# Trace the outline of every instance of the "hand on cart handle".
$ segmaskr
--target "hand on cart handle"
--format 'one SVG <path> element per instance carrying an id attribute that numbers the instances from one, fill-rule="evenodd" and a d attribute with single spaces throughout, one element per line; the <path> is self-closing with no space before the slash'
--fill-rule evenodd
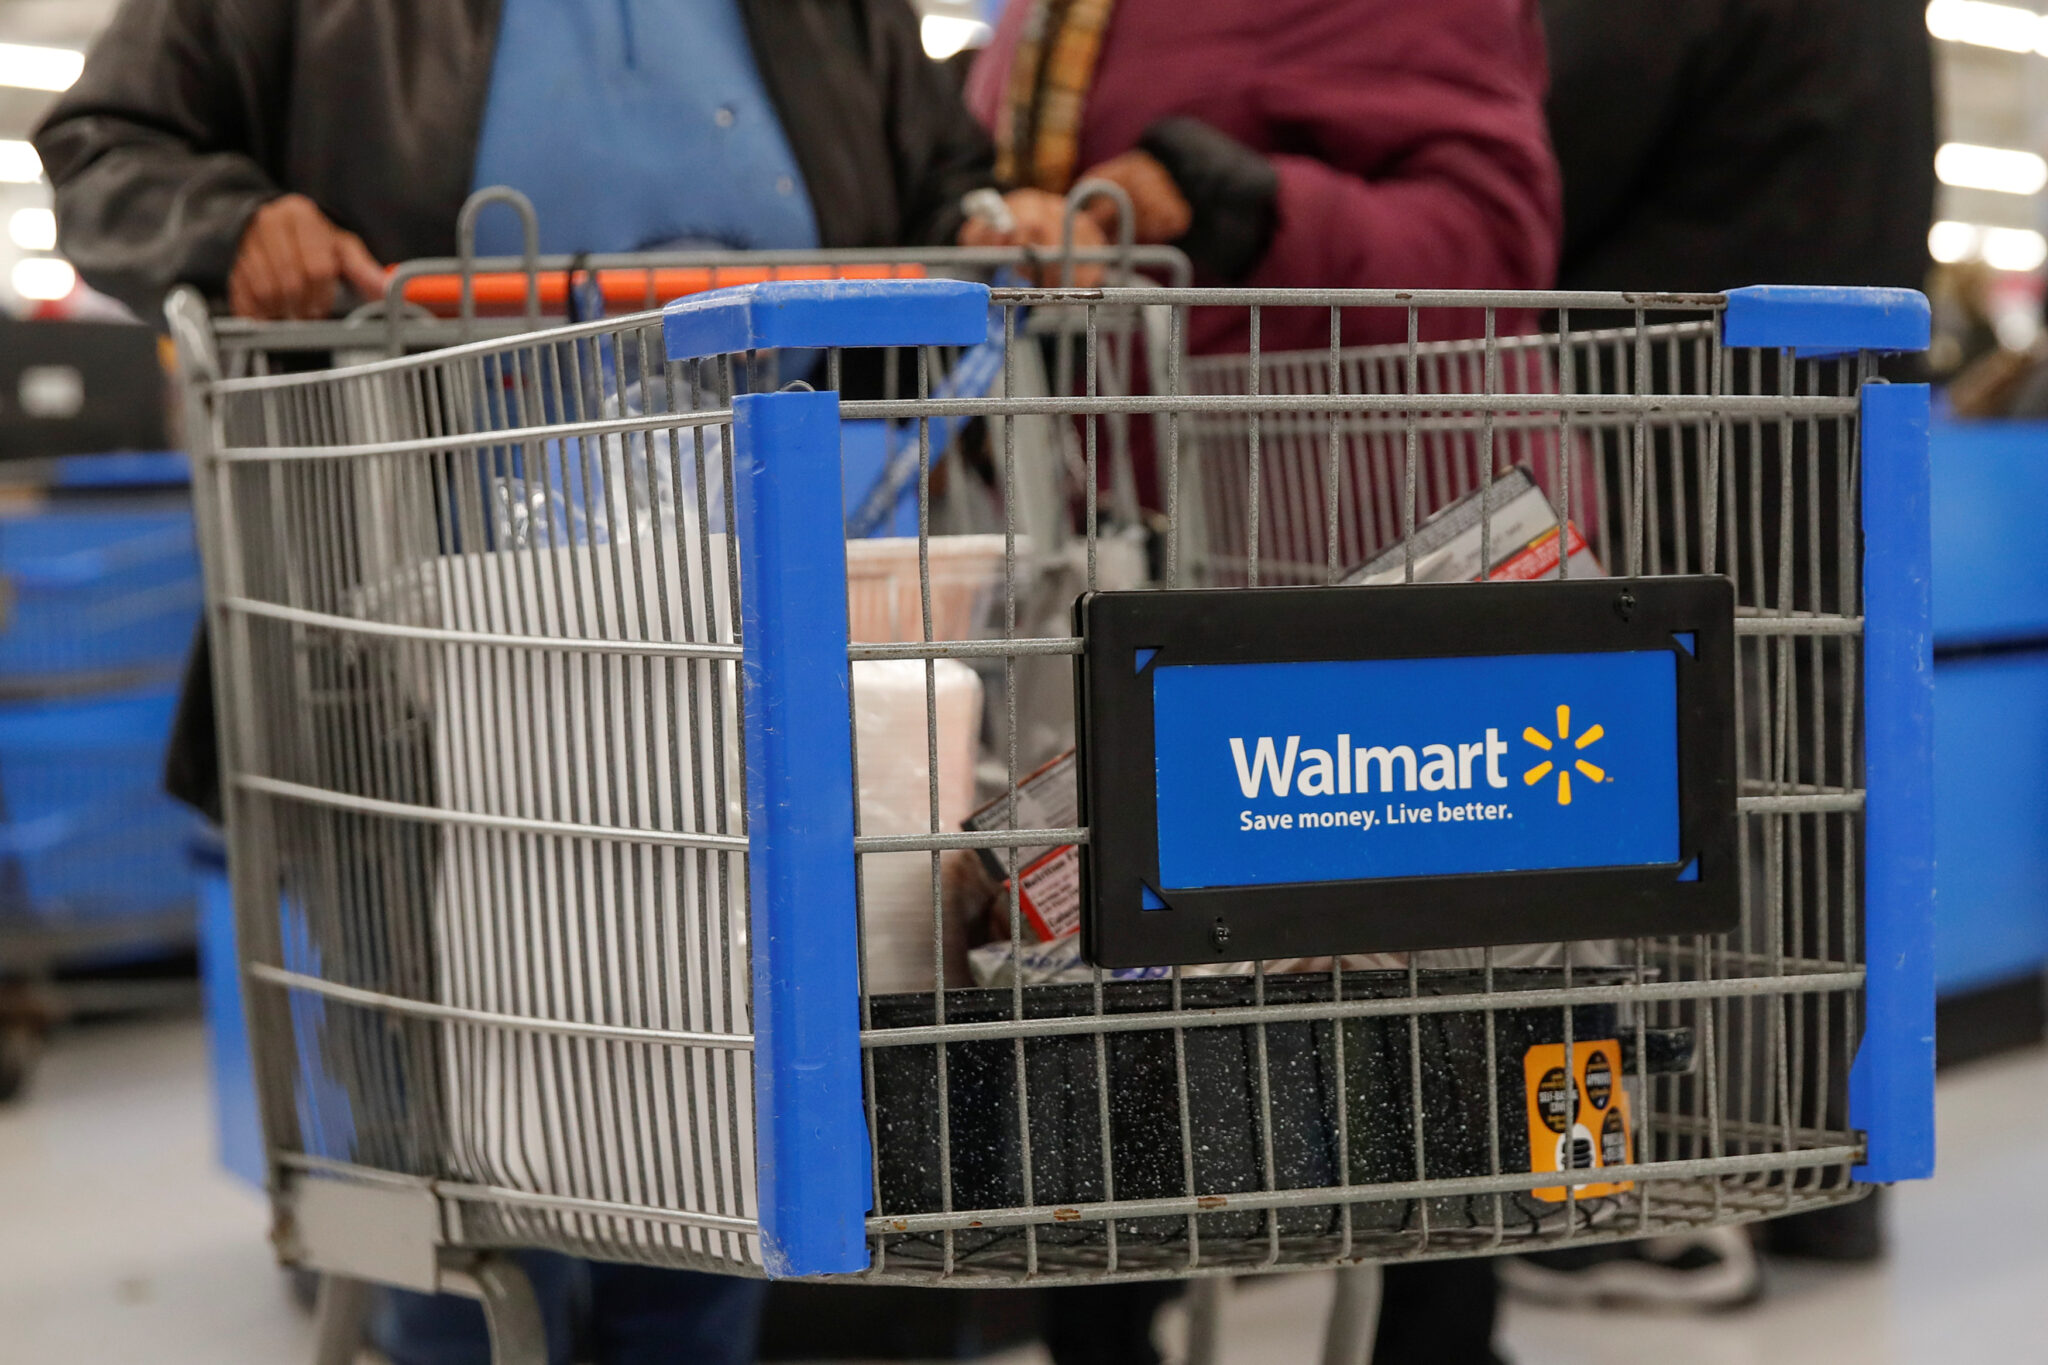
<path id="1" fill-rule="evenodd" d="M 1057 286 L 1060 282 L 1059 262 L 1065 202 L 1060 196 L 1030 188 L 1011 191 L 1001 197 L 1000 204 L 1007 213 L 1008 222 L 992 211 L 978 213 L 972 206 L 958 236 L 958 244 L 971 247 L 1022 246 L 1035 258 L 1031 274 L 1041 286 Z M 1074 247 L 1085 250 L 1103 247 L 1108 242 L 1099 225 L 1085 214 L 1074 222 Z M 1078 288 L 1099 286 L 1105 273 L 1100 262 L 1081 262 L 1075 266 L 1074 283 Z"/>
<path id="2" fill-rule="evenodd" d="M 1173 176 L 1159 160 L 1147 151 L 1132 150 L 1111 158 L 1089 171 L 1085 179 L 1107 181 L 1121 187 L 1129 197 L 1134 221 L 1134 240 L 1141 244 L 1166 244 L 1178 241 L 1188 233 L 1193 223 L 1193 209 Z M 1119 207 L 1113 199 L 1105 196 L 1093 199 L 1084 210 L 1103 232 L 1110 233 L 1118 229 Z"/>
<path id="3" fill-rule="evenodd" d="M 362 300 L 379 299 L 384 294 L 385 272 L 359 237 L 338 227 L 305 195 L 286 194 L 259 207 L 243 234 L 229 280 L 228 302 L 235 315 L 258 320 L 325 319 L 334 314 L 338 284 L 346 283 Z"/>

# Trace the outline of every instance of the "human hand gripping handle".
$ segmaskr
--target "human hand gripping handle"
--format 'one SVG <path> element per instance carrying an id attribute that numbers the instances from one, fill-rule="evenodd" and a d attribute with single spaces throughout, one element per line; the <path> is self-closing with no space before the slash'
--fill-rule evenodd
<path id="1" fill-rule="evenodd" d="M 1186 253 L 1201 274 L 1230 283 L 1241 282 L 1256 269 L 1270 248 L 1277 223 L 1278 174 L 1264 155 L 1197 119 L 1179 116 L 1161 120 L 1147 129 L 1137 148 L 1108 159 L 1088 171 L 1083 179 L 1108 181 L 1121 187 L 1131 200 L 1138 243 L 1174 245 Z M 1094 201 L 1089 210 L 1104 230 L 1115 227 L 1115 206 L 1106 199 Z"/>
<path id="2" fill-rule="evenodd" d="M 359 237 L 334 225 L 309 197 L 288 193 L 261 206 L 251 218 L 243 234 L 229 278 L 228 303 L 235 316 L 260 320 L 304 320 L 331 317 L 335 309 L 338 285 L 345 283 L 364 301 L 383 297 L 386 273 Z"/>
<path id="3" fill-rule="evenodd" d="M 1058 258 L 1062 250 L 1065 210 L 1065 202 L 1059 195 L 1030 188 L 1014 190 L 997 198 L 992 191 L 971 191 L 963 205 L 967 213 L 957 239 L 960 246 L 979 247 L 1022 246 L 1038 261 L 1031 273 L 1040 285 L 1050 286 L 1060 284 Z M 1083 213 L 1073 223 L 1073 245 L 1077 250 L 1103 247 L 1108 242 L 1099 224 Z M 1081 263 L 1076 266 L 1073 283 L 1081 288 L 1099 285 L 1104 271 L 1101 263 Z"/>

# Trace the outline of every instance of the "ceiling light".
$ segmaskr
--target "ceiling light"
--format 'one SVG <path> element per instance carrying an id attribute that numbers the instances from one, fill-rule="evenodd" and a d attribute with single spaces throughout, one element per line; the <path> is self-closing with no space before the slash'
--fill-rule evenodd
<path id="1" fill-rule="evenodd" d="M 31 251 L 52 251 L 56 245 L 56 224 L 53 212 L 48 208 L 31 207 L 17 210 L 10 216 L 9 229 L 11 238 L 18 247 Z"/>
<path id="2" fill-rule="evenodd" d="M 16 263 L 12 271 L 11 280 L 15 292 L 26 300 L 53 301 L 65 299 L 77 285 L 76 271 L 68 262 L 57 257 L 24 257 Z"/>
<path id="3" fill-rule="evenodd" d="M 1939 179 L 1950 186 L 2023 195 L 2037 194 L 2048 181 L 2048 161 L 2031 152 L 1950 142 L 1941 147 L 1936 156 L 1935 167 Z"/>
<path id="4" fill-rule="evenodd" d="M 78 78 L 84 65 L 84 53 L 66 48 L 0 43 L 0 85 L 56 92 L 67 91 Z"/>
<path id="5" fill-rule="evenodd" d="M 2048 240 L 2039 232 L 2027 229 L 1987 228 L 1983 232 L 1981 256 L 1985 263 L 1998 270 L 2017 272 L 2031 272 L 2041 267 L 2048 258 Z"/>
<path id="6" fill-rule="evenodd" d="M 33 146 L 25 141 L 0 139 L 0 183 L 34 184 L 42 178 L 42 164 Z"/>
<path id="7" fill-rule="evenodd" d="M 1981 229 L 1969 223 L 1945 220 L 1936 222 L 1929 231 L 1928 242 L 1930 256 L 1937 262 L 1944 264 L 1954 264 L 1976 259 L 1981 248 Z"/>
<path id="8" fill-rule="evenodd" d="M 1926 11 L 1926 25 L 1931 35 L 1938 39 L 2017 52 L 2034 51 L 2044 38 L 2042 16 L 2029 9 L 1977 0 L 1932 0 Z"/>
<path id="9" fill-rule="evenodd" d="M 991 26 L 979 20 L 967 17 L 930 14 L 923 18 L 921 28 L 922 43 L 927 56 L 936 61 L 944 61 L 967 49 L 984 45 L 992 35 Z"/>
<path id="10" fill-rule="evenodd" d="M 2035 230 L 1989 226 L 1943 219 L 1933 225 L 1928 236 L 1929 254 L 1936 262 L 1948 264 L 1980 261 L 1998 270 L 2022 273 L 2032 272 L 2048 262 L 2048 238 Z"/>

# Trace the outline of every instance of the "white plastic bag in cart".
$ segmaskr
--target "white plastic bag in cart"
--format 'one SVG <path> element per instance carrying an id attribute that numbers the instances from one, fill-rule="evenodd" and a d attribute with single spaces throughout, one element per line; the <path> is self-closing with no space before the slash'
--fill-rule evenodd
<path id="1" fill-rule="evenodd" d="M 433 902 L 437 1002 L 490 1014 L 687 1033 L 746 1033 L 750 971 L 744 859 L 737 854 L 658 842 L 663 832 L 738 835 L 744 815 L 738 664 L 730 659 L 655 658 L 590 649 L 590 641 L 671 639 L 728 644 L 734 639 L 727 538 L 647 537 L 628 545 L 541 547 L 435 558 L 362 601 L 366 611 L 436 628 L 528 639 L 513 648 L 435 645 L 419 687 L 432 720 L 435 804 L 459 814 L 649 832 L 645 838 L 573 837 L 452 823 L 444 836 Z M 451 1026 L 443 1049 L 449 1162 L 465 1179 L 514 1189 L 748 1217 L 754 1216 L 752 1068 L 744 1050 L 584 1038 L 483 1024 Z M 922 833 L 930 827 L 925 665 L 920 660 L 855 663 L 863 828 L 870 833 Z M 929 854 L 900 852 L 862 860 L 869 990 L 927 990 L 932 980 Z M 971 806 L 982 684 L 965 664 L 935 663 L 941 829 L 955 826 Z M 695 1228 L 670 1232 L 691 1249 L 717 1251 L 726 1234 Z M 575 1234 L 582 1215 L 539 1213 Z M 749 1237 L 738 1254 L 759 1256 Z"/>
<path id="2" fill-rule="evenodd" d="M 492 1013 L 588 1024 L 713 1034 L 749 1032 L 745 862 L 737 853 L 614 838 L 572 838 L 451 824 L 445 836 L 436 899 L 436 982 L 442 1003 Z M 440 648 L 430 685 L 437 802 L 448 811 L 639 831 L 738 835 L 744 827 L 737 663 L 728 659 L 662 659 L 530 646 L 506 649 Z M 596 1040 L 510 1028 L 455 1026 L 444 1035 L 450 1163 L 471 1180 L 515 1189 L 748 1218 L 756 1216 L 751 1056 L 736 1049 Z M 669 536 L 620 545 L 525 549 L 440 558 L 430 563 L 432 624 L 465 631 L 563 639 L 732 641 L 732 601 L 725 539 Z M 693 1250 L 725 1254 L 729 1235 L 692 1227 L 672 1233 Z M 574 1234 L 581 1215 L 549 1214 Z M 753 1238 L 740 1238 L 739 1254 L 758 1260 Z"/>

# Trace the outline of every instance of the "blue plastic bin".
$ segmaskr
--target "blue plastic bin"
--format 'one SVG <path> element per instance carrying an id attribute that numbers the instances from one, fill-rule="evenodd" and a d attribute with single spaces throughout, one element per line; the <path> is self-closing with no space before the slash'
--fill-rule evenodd
<path id="1" fill-rule="evenodd" d="M 0 677 L 15 694 L 41 687 L 62 691 L 69 680 L 111 673 L 174 671 L 188 649 L 204 602 L 201 572 L 188 498 L 177 496 L 58 503 L 0 516 L 0 576 L 9 599 L 0 618 Z"/>
<path id="2" fill-rule="evenodd" d="M 236 928 L 225 854 L 217 835 L 208 832 L 194 838 L 188 851 L 199 894 L 199 942 L 202 990 L 212 1076 L 217 1157 L 222 1168 L 260 1190 L 267 1185 L 267 1168 L 238 964 Z"/>
<path id="3" fill-rule="evenodd" d="M 0 917 L 27 918 L 52 929 L 154 914 L 193 904 L 197 892 L 186 852 L 197 818 L 161 791 L 161 772 L 176 692 L 166 688 L 84 700 L 0 703 L 0 890 Z"/>
<path id="4" fill-rule="evenodd" d="M 65 489 L 141 488 L 188 486 L 190 481 L 189 461 L 183 451 L 156 451 L 152 452 L 126 452 L 61 457 L 57 460 L 53 486 Z"/>
<path id="5" fill-rule="evenodd" d="M 2040 570 L 2041 509 L 2048 504 L 2048 421 L 1942 421 L 1932 426 L 1931 507 L 1935 657 L 1936 976 L 1939 991 L 1952 995 L 2022 980 L 2048 970 L 2048 903 L 2040 890 L 2048 878 L 2048 578 Z"/>

